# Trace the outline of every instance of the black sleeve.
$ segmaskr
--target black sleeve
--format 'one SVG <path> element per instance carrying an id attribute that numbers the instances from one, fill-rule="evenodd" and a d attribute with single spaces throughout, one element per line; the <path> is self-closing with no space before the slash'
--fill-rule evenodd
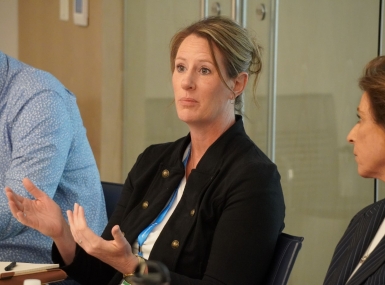
<path id="1" fill-rule="evenodd" d="M 171 285 L 214 284 L 259 284 L 263 285 L 265 276 L 271 262 L 277 239 L 284 227 L 285 206 L 280 181 L 280 176 L 274 164 L 256 164 L 247 166 L 233 174 L 241 179 L 236 179 L 226 203 L 225 207 L 215 231 L 207 268 L 202 280 L 194 280 L 175 273 L 171 273 Z"/>

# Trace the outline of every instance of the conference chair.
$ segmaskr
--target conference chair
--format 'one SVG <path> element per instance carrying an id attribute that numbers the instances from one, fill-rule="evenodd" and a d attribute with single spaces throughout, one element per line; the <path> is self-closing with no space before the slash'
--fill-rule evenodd
<path id="1" fill-rule="evenodd" d="M 303 237 L 293 236 L 282 232 L 278 238 L 273 257 L 270 267 L 267 274 L 266 285 L 286 285 L 298 254 L 302 246 L 302 243 L 304 239 Z"/>
<path id="2" fill-rule="evenodd" d="M 111 216 L 120 197 L 122 189 L 123 189 L 123 184 L 109 182 L 105 182 L 103 181 L 101 182 L 104 194 L 106 206 L 107 216 L 109 220 Z"/>

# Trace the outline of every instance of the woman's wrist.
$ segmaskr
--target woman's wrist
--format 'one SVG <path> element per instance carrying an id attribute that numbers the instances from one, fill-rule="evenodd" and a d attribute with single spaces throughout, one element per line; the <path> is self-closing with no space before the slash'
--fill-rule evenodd
<path id="1" fill-rule="evenodd" d="M 136 254 L 134 254 L 138 257 L 139 263 L 137 267 L 138 272 L 141 274 L 148 273 L 146 262 L 146 258 L 145 260 L 143 257 Z"/>
<path id="2" fill-rule="evenodd" d="M 136 266 L 125 273 L 123 271 L 123 278 L 128 278 L 132 277 L 135 273 L 141 273 L 139 274 L 147 273 L 147 271 L 146 260 L 142 257 L 136 254 L 135 255 L 135 259 L 138 261 L 133 263 L 137 265 Z"/>
<path id="3" fill-rule="evenodd" d="M 75 256 L 76 244 L 70 231 L 68 224 L 64 224 L 62 234 L 52 239 L 56 246 L 63 260 L 66 265 L 71 264 Z"/>

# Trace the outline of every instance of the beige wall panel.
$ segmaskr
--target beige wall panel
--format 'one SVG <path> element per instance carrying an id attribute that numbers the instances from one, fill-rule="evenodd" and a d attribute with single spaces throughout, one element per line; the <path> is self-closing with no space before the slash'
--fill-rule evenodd
<path id="1" fill-rule="evenodd" d="M 17 16 L 18 5 L 17 1 L 1 0 L 0 1 L 0 50 L 10 56 L 16 58 L 18 57 L 18 14 Z"/>
<path id="2" fill-rule="evenodd" d="M 63 21 L 59 19 L 59 0 L 19 0 L 18 12 L 19 16 L 19 59 L 35 67 L 48 71 L 58 78 L 68 89 L 75 93 L 88 137 L 100 171 L 102 180 L 121 182 L 122 178 L 122 80 L 122 73 L 123 57 L 122 53 L 123 1 L 89 0 L 89 25 L 85 27 L 74 25 L 72 1 L 70 1 L 70 16 L 69 21 Z"/>
<path id="3" fill-rule="evenodd" d="M 87 27 L 78 26 L 73 23 L 71 4 L 69 21 L 60 21 L 59 16 L 59 1 L 45 0 L 19 0 L 19 59 L 35 67 L 48 71 L 58 78 L 68 89 L 75 93 L 89 140 L 98 164 L 100 163 L 100 140 L 101 102 L 102 66 L 101 30 L 101 0 L 95 0 L 89 1 L 89 23 Z"/>
<path id="4" fill-rule="evenodd" d="M 127 174 L 125 170 L 122 174 L 122 161 L 123 155 L 122 151 L 123 131 L 123 1 L 119 1 L 103 0 L 102 8 L 103 14 L 102 28 L 103 38 L 102 48 L 103 60 L 102 78 L 103 78 L 102 94 L 101 149 L 101 162 L 100 166 L 101 178 L 106 181 L 123 182 Z"/>

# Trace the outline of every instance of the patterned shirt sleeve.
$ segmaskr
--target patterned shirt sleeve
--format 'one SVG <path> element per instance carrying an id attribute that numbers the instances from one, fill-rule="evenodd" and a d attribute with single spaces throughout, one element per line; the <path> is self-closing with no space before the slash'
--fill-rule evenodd
<path id="1" fill-rule="evenodd" d="M 16 106 L 12 109 L 18 111 L 11 115 L 14 116 L 8 128 L 8 135 L 12 145 L 11 163 L 9 168 L 5 171 L 5 186 L 8 186 L 17 193 L 24 196 L 28 196 L 32 198 L 24 188 L 21 182 L 24 177 L 30 178 L 39 188 L 44 190 L 52 199 L 54 195 L 65 165 L 71 142 L 71 130 L 70 119 L 60 96 L 51 91 L 43 91 L 32 97 L 24 106 Z M 1 208 L 5 210 L 0 212 L 0 217 L 1 221 L 8 221 L 0 223 L 0 240 L 11 237 L 19 233 L 25 227 L 12 217 L 6 199 L 1 204 Z"/>
<path id="2" fill-rule="evenodd" d="M 84 207 L 88 226 L 97 234 L 101 234 L 107 222 L 104 198 L 97 166 L 86 133 L 76 101 L 75 95 L 63 86 L 55 77 L 50 74 L 27 65 L 17 60 L 7 56 L 0 51 L 0 189 L 0 256 L 0 260 L 7 261 L 13 260 L 19 262 L 48 263 L 52 262 L 51 257 L 52 240 L 38 232 L 19 223 L 11 214 L 6 196 L 3 189 L 6 185 L 22 196 L 32 198 L 22 185 L 22 179 L 28 177 L 42 190 L 50 196 L 61 208 L 63 215 L 66 219 L 66 210 L 73 209 L 74 203 L 78 203 Z"/>

